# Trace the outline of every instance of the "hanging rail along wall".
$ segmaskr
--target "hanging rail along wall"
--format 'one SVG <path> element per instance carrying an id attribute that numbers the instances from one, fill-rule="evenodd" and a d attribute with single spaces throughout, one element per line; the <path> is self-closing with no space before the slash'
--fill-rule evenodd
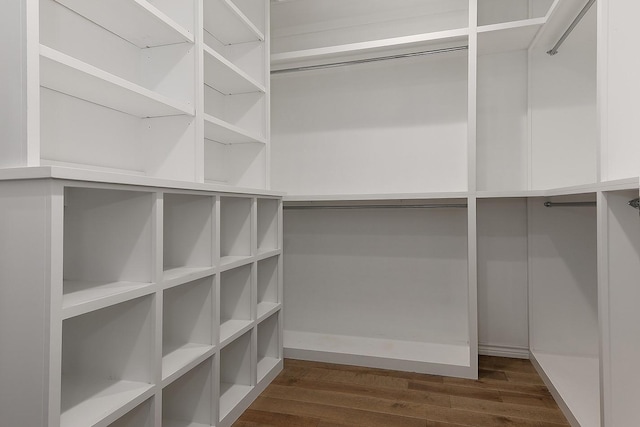
<path id="1" fill-rule="evenodd" d="M 551 56 L 552 56 L 557 54 L 560 47 L 583 18 L 595 2 L 595 0 L 589 0 L 567 29 L 553 47 L 549 51 L 545 52 Z"/>
<path id="2" fill-rule="evenodd" d="M 467 204 L 427 204 L 405 205 L 394 205 L 390 204 L 386 205 L 369 205 L 363 204 L 365 205 L 287 205 L 283 206 L 283 209 L 288 210 L 300 210 L 323 209 L 426 209 L 449 208 L 467 208 Z"/>
<path id="3" fill-rule="evenodd" d="M 429 50 L 417 52 L 402 54 L 370 58 L 323 64 L 288 68 L 275 70 L 270 71 L 272 75 L 286 73 L 333 68 L 351 65 L 368 63 L 382 61 L 408 58 L 429 55 L 448 53 L 464 50 L 468 50 L 468 45 L 459 46 Z"/>

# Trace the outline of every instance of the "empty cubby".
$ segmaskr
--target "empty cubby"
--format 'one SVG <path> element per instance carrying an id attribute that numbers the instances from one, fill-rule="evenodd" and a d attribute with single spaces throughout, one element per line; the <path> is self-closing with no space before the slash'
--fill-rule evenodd
<path id="1" fill-rule="evenodd" d="M 224 264 L 238 259 L 239 258 L 251 256 L 252 252 L 251 245 L 251 221 L 252 199 L 240 197 L 220 197 L 220 249 L 221 263 Z"/>
<path id="2" fill-rule="evenodd" d="M 257 378 L 259 382 L 281 361 L 281 357 L 279 344 L 280 326 L 280 314 L 279 312 L 272 315 L 258 325 L 257 332 Z"/>
<path id="3" fill-rule="evenodd" d="M 251 336 L 252 332 L 248 332 L 243 335 L 222 349 L 220 353 L 220 420 L 222 421 L 229 413 L 251 390 L 254 384 L 252 376 L 251 361 Z"/>
<path id="4" fill-rule="evenodd" d="M 220 342 L 223 343 L 235 334 L 244 329 L 252 323 L 251 294 L 252 266 L 247 265 L 221 273 L 220 288 Z"/>
<path id="5" fill-rule="evenodd" d="M 259 319 L 277 307 L 280 301 L 279 298 L 279 255 L 259 261 L 257 264 L 257 318 Z"/>
<path id="6" fill-rule="evenodd" d="M 162 422 L 163 427 L 202 427 L 215 425 L 213 404 L 214 388 L 214 358 L 212 357 L 203 362 L 163 389 Z"/>

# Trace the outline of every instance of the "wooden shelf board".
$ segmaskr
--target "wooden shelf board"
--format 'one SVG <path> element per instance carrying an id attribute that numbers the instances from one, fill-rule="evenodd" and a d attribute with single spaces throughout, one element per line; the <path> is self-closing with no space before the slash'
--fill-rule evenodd
<path id="1" fill-rule="evenodd" d="M 243 320 L 229 319 L 227 320 L 221 320 L 219 335 L 220 335 L 220 339 L 219 339 L 221 347 L 227 344 L 243 334 L 252 327 L 254 321 L 248 320 Z"/>
<path id="2" fill-rule="evenodd" d="M 280 303 L 268 302 L 261 302 L 257 304 L 257 321 L 260 322 L 271 315 L 276 312 L 280 309 L 281 305 Z"/>
<path id="3" fill-rule="evenodd" d="M 470 367 L 470 345 L 403 341 L 387 339 L 359 337 L 284 330 L 284 337 L 285 357 L 323 361 L 334 363 L 353 364 L 390 369 L 411 370 L 432 374 L 465 377 L 470 377 L 474 374 Z"/>
<path id="4" fill-rule="evenodd" d="M 486 54 L 528 49 L 539 31 L 546 22 L 546 18 L 536 18 L 526 20 L 506 23 L 489 25 L 478 27 L 478 50 L 479 54 Z"/>
<path id="5" fill-rule="evenodd" d="M 204 80 L 205 84 L 226 95 L 256 92 L 266 93 L 266 88 L 252 78 L 246 73 L 221 55 L 209 46 L 204 45 Z"/>
<path id="6" fill-rule="evenodd" d="M 204 0 L 204 29 L 211 34 L 222 43 L 226 45 L 265 40 L 264 34 L 244 15 L 242 11 L 235 6 L 231 0 Z"/>
<path id="7" fill-rule="evenodd" d="M 250 393 L 253 387 L 248 385 L 221 383 L 220 386 L 220 400 L 219 404 L 220 408 L 220 420 L 223 420 L 231 411 L 239 403 Z"/>
<path id="8" fill-rule="evenodd" d="M 568 356 L 532 351 L 534 364 L 559 403 L 564 403 L 570 412 L 568 419 L 572 415 L 581 427 L 595 427 L 600 425 L 600 396 L 599 361 L 598 357 L 582 357 Z"/>
<path id="9" fill-rule="evenodd" d="M 182 267 L 176 267 L 168 269 L 163 272 L 163 288 L 167 288 L 189 282 L 209 276 L 215 273 L 215 269 L 212 267 L 189 267 L 186 266 Z"/>
<path id="10" fill-rule="evenodd" d="M 60 427 L 81 427 L 99 425 L 106 425 L 135 407 L 153 394 L 153 386 L 145 383 L 126 381 L 114 381 L 85 377 L 71 377 L 62 375 L 62 384 L 61 405 L 62 409 Z"/>
<path id="11" fill-rule="evenodd" d="M 162 365 L 162 376 L 163 386 L 165 386 L 180 376 L 191 368 L 207 358 L 213 353 L 214 346 L 210 345 L 193 343 L 189 343 L 179 346 L 173 346 L 163 352 Z"/>
<path id="12" fill-rule="evenodd" d="M 192 34 L 146 0 L 56 0 L 56 1 L 102 27 L 141 48 L 188 42 L 193 43 L 195 39 Z"/>
<path id="13" fill-rule="evenodd" d="M 106 107 L 142 118 L 176 115 L 188 115 L 193 116 L 195 112 L 194 108 L 161 95 L 64 54 L 41 44 L 40 48 L 41 86 Z"/>
<path id="14" fill-rule="evenodd" d="M 103 282 L 81 281 L 65 280 L 63 286 L 64 291 L 62 307 L 63 318 L 65 319 L 103 308 L 153 293 L 155 290 L 155 284 L 151 283 L 129 282 L 124 281 L 116 282 Z"/>
<path id="15" fill-rule="evenodd" d="M 266 144 L 266 138 L 254 134 L 234 125 L 208 114 L 204 114 L 204 131 L 205 139 L 225 144 L 246 143 L 257 143 Z"/>
<path id="16" fill-rule="evenodd" d="M 276 368 L 281 361 L 282 360 L 277 358 L 271 357 L 264 357 L 258 361 L 257 366 L 257 378 L 259 382 L 271 372 L 275 368 Z"/>
<path id="17" fill-rule="evenodd" d="M 468 29 L 459 29 L 428 33 L 362 42 L 348 44 L 272 54 L 271 59 L 272 70 L 284 69 L 289 66 L 312 65 L 329 62 L 336 60 L 355 59 L 363 59 L 381 55 L 387 52 L 397 54 L 407 49 L 413 51 L 423 50 L 453 43 L 467 43 L 468 37 Z"/>

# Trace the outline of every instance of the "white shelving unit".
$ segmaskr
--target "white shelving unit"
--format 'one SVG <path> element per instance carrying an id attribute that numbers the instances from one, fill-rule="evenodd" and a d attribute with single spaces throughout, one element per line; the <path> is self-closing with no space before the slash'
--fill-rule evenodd
<path id="1" fill-rule="evenodd" d="M 221 273 L 220 296 L 221 301 L 220 324 L 220 344 L 224 345 L 246 331 L 251 327 L 252 323 L 251 287 L 252 277 L 252 268 L 250 264 Z"/>
<path id="2" fill-rule="evenodd" d="M 215 391 L 215 366 L 213 358 L 209 358 L 180 378 L 163 389 L 162 416 L 162 427 L 202 427 L 215 425 L 214 413 Z"/>
<path id="3" fill-rule="evenodd" d="M 261 380 L 279 364 L 282 359 L 280 340 L 280 312 L 272 315 L 258 324 L 257 331 L 257 376 L 259 382 Z"/>
<path id="4" fill-rule="evenodd" d="M 255 386 L 254 373 L 252 370 L 252 332 L 247 332 L 233 342 L 222 349 L 220 353 L 220 397 L 219 401 L 220 413 L 220 421 L 223 423 L 232 411 L 242 400 L 246 398 Z"/>
<path id="5" fill-rule="evenodd" d="M 109 424 L 109 427 L 153 427 L 153 414 L 152 405 L 153 407 L 152 399 L 149 399 L 113 423 Z"/>
<path id="6" fill-rule="evenodd" d="M 257 266 L 257 317 L 258 321 L 262 320 L 276 310 L 281 306 L 279 287 L 281 270 L 280 265 L 280 256 L 275 256 L 258 261 Z"/>
<path id="7" fill-rule="evenodd" d="M 252 245 L 251 228 L 253 203 L 251 198 L 222 197 L 220 200 L 220 231 L 221 235 L 220 242 L 220 261 L 222 265 L 236 265 L 238 262 L 243 263 L 251 257 L 252 253 Z"/>

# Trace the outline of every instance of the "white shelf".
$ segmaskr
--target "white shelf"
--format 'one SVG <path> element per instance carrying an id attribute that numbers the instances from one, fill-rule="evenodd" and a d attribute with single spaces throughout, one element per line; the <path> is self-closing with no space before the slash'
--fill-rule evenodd
<path id="1" fill-rule="evenodd" d="M 254 261 L 251 256 L 225 256 L 220 258 L 220 270 L 225 271 L 229 270 L 249 264 Z"/>
<path id="2" fill-rule="evenodd" d="M 263 41 L 266 37 L 231 0 L 204 0 L 204 29 L 211 34 L 223 44 L 228 45 L 254 41 Z"/>
<path id="3" fill-rule="evenodd" d="M 266 88 L 252 78 L 246 73 L 221 55 L 209 46 L 204 45 L 204 83 L 210 86 L 226 95 L 255 92 L 266 93 Z"/>
<path id="4" fill-rule="evenodd" d="M 63 319 L 65 319 L 129 300 L 153 293 L 155 290 L 155 284 L 151 283 L 125 282 L 97 282 L 64 280 L 64 292 L 62 309 L 63 311 Z"/>
<path id="5" fill-rule="evenodd" d="M 162 374 L 163 386 L 165 386 L 180 375 L 210 356 L 212 354 L 214 347 L 210 345 L 188 343 L 167 351 L 162 358 Z"/>
<path id="6" fill-rule="evenodd" d="M 273 357 L 264 357 L 258 361 L 257 368 L 258 381 L 260 381 L 279 364 L 283 360 Z"/>
<path id="7" fill-rule="evenodd" d="M 580 357 L 543 353 L 532 351 L 534 365 L 538 365 L 538 370 L 557 401 L 560 403 L 561 407 L 565 405 L 581 427 L 595 427 L 600 426 L 600 399 L 599 392 L 600 388 L 599 361 L 598 357 Z"/>
<path id="8" fill-rule="evenodd" d="M 107 2 L 100 0 L 56 0 L 56 1 L 104 28 L 137 46 L 142 48 L 187 42 L 194 43 L 193 35 L 149 2 L 144 0 L 112 0 Z"/>
<path id="9" fill-rule="evenodd" d="M 402 370 L 412 370 L 416 372 L 426 372 L 437 375 L 464 377 L 469 377 L 474 374 L 470 366 L 470 349 L 468 345 L 460 344 L 453 344 L 414 342 L 316 333 L 284 330 L 284 356 L 287 357 L 347 364 Z"/>
<path id="10" fill-rule="evenodd" d="M 163 419 L 162 424 L 163 427 L 211 427 L 210 424 L 203 424 L 199 423 L 180 420 Z"/>
<path id="11" fill-rule="evenodd" d="M 230 342 L 250 329 L 253 323 L 251 320 L 241 320 L 229 319 L 221 322 L 220 327 L 220 345 L 223 346 L 229 342 Z"/>
<path id="12" fill-rule="evenodd" d="M 488 25 L 478 27 L 478 50 L 479 54 L 486 54 L 511 51 L 516 50 L 528 49 L 531 45 L 536 36 L 546 21 L 546 18 L 536 18 L 513 22 Z"/>
<path id="13" fill-rule="evenodd" d="M 240 143 L 257 143 L 266 144 L 266 139 L 265 138 L 247 131 L 239 127 L 213 116 L 209 114 L 204 114 L 204 131 L 205 139 L 225 144 Z"/>
<path id="14" fill-rule="evenodd" d="M 259 302 L 257 305 L 257 318 L 258 322 L 262 321 L 265 318 L 276 312 L 281 307 L 280 303 L 266 302 Z"/>
<path id="15" fill-rule="evenodd" d="M 62 400 L 61 404 L 62 410 L 60 422 L 60 427 L 80 427 L 100 425 L 104 425 L 129 411 L 152 395 L 154 387 L 150 384 L 128 381 L 113 381 L 101 379 L 82 377 L 72 377 L 62 376 Z"/>
<path id="16" fill-rule="evenodd" d="M 213 402 L 214 396 L 214 357 L 209 357 L 170 384 L 165 386 L 162 391 L 162 411 L 163 425 L 198 426 L 202 425 L 209 426 L 215 425 Z"/>
<path id="17" fill-rule="evenodd" d="M 251 391 L 253 387 L 248 385 L 225 383 L 221 383 L 220 388 L 220 419 L 223 420 L 235 406 L 241 402 Z"/>
<path id="18" fill-rule="evenodd" d="M 283 69 L 293 65 L 315 65 L 315 62 L 322 63 L 332 60 L 343 60 L 348 58 L 363 59 L 381 55 L 387 53 L 397 54 L 401 51 L 408 50 L 416 51 L 423 50 L 453 43 L 467 43 L 468 35 L 468 29 L 460 29 L 406 36 L 348 44 L 272 54 L 271 59 L 272 70 Z"/>
<path id="19" fill-rule="evenodd" d="M 215 269 L 212 267 L 177 267 L 163 271 L 163 287 L 167 288 L 202 278 L 214 274 Z"/>
<path id="20" fill-rule="evenodd" d="M 429 200 L 452 199 L 465 199 L 472 194 L 469 192 L 432 192 L 428 193 L 387 193 L 373 194 L 331 194 L 309 195 L 286 195 L 283 202 L 300 202 L 304 203 L 323 202 L 350 202 L 355 201 L 364 202 L 368 201 L 373 202 L 398 200 L 396 201 L 411 200 Z"/>
<path id="21" fill-rule="evenodd" d="M 186 115 L 193 116 L 195 112 L 194 108 L 171 99 L 90 65 L 41 44 L 40 49 L 40 70 L 41 86 L 100 105 L 142 118 L 176 115 Z"/>

